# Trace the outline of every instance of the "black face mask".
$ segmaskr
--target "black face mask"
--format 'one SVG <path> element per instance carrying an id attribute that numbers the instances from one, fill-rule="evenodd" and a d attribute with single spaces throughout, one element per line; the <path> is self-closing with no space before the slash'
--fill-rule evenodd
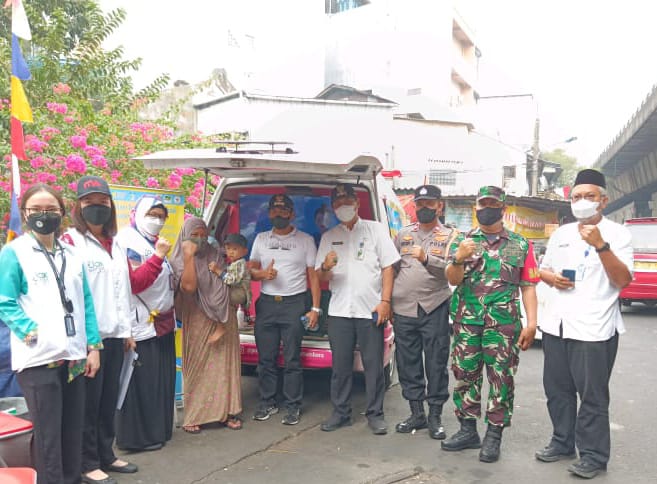
<path id="1" fill-rule="evenodd" d="M 90 205 L 82 208 L 81 213 L 84 220 L 90 224 L 95 225 L 103 225 L 109 221 L 111 217 L 111 207 L 104 205 Z"/>
<path id="2" fill-rule="evenodd" d="M 425 224 L 433 222 L 436 218 L 436 210 L 424 207 L 416 210 L 417 219 L 420 223 Z"/>
<path id="3" fill-rule="evenodd" d="M 486 207 L 476 211 L 476 217 L 480 225 L 490 226 L 494 224 L 499 221 L 502 217 L 503 207 L 496 208 L 492 207 Z"/>
<path id="4" fill-rule="evenodd" d="M 42 235 L 47 235 L 56 232 L 61 225 L 62 217 L 59 213 L 36 213 L 28 216 L 26 223 L 31 230 Z"/>
<path id="5" fill-rule="evenodd" d="M 276 216 L 271 219 L 272 226 L 276 228 L 277 229 L 284 229 L 288 227 L 290 223 L 290 219 L 288 218 L 283 217 L 279 216 Z"/>

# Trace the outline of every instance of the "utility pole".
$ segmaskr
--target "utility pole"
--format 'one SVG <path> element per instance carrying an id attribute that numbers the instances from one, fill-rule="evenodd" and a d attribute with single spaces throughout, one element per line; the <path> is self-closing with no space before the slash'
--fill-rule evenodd
<path id="1" fill-rule="evenodd" d="M 539 167 L 539 157 L 540 153 L 539 144 L 539 135 L 540 121 L 538 116 L 535 121 L 533 145 L 532 146 L 532 155 L 530 171 L 531 176 L 530 179 L 530 196 L 536 197 L 538 193 Z"/>

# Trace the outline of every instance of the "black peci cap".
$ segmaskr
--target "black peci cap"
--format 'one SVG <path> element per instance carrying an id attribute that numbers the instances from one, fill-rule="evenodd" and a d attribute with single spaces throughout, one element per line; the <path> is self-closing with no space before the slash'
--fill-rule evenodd
<path id="1" fill-rule="evenodd" d="M 596 170 L 592 169 L 585 169 L 578 172 L 573 187 L 582 184 L 589 184 L 598 186 L 606 189 L 606 183 L 605 176 L 600 172 Z"/>

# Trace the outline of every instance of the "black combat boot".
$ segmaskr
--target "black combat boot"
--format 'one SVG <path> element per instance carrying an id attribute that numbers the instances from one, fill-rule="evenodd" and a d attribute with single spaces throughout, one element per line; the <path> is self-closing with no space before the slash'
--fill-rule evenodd
<path id="1" fill-rule="evenodd" d="M 482 462 L 491 463 L 495 462 L 499 459 L 500 449 L 503 427 L 489 424 L 480 450 L 479 459 Z"/>
<path id="2" fill-rule="evenodd" d="M 481 447 L 481 442 L 476 427 L 477 423 L 476 419 L 467 419 L 459 418 L 461 426 L 459 431 L 448 439 L 441 441 L 441 449 L 448 451 L 458 451 L 466 449 L 476 449 Z"/>
<path id="3" fill-rule="evenodd" d="M 443 440 L 447 437 L 443 426 L 441 421 L 442 405 L 433 405 L 429 404 L 428 426 L 428 430 L 429 436 L 433 439 L 439 440 Z"/>
<path id="4" fill-rule="evenodd" d="M 415 430 L 423 429 L 427 427 L 427 419 L 424 410 L 424 405 L 423 401 L 409 401 L 409 405 L 411 410 L 411 415 L 406 419 L 396 425 L 396 431 L 400 433 L 409 433 Z"/>

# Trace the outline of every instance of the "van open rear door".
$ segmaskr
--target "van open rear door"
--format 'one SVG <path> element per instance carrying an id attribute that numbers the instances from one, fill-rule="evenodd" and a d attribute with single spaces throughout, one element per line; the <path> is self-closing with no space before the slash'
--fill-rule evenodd
<path id="1" fill-rule="evenodd" d="M 307 179 L 326 180 L 327 176 L 341 181 L 372 180 L 383 169 L 379 159 L 369 154 L 361 154 L 347 161 L 341 160 L 311 159 L 298 153 L 287 154 L 283 153 L 249 152 L 226 152 L 217 147 L 207 149 L 185 149 L 161 151 L 135 158 L 144 162 L 145 167 L 155 169 L 196 168 L 222 177 L 243 178 L 259 178 L 266 179 L 268 172 L 277 178 L 288 174 L 291 180 L 301 176 Z"/>

